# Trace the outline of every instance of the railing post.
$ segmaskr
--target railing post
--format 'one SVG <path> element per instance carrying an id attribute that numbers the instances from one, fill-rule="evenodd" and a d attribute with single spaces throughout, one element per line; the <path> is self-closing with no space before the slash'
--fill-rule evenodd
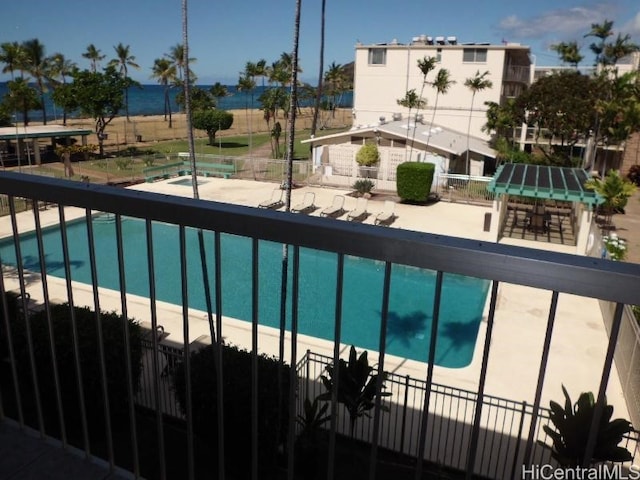
<path id="1" fill-rule="evenodd" d="M 514 454 L 513 463 L 510 478 L 516 478 L 515 473 L 517 466 L 518 458 L 520 449 L 520 445 L 522 440 L 522 434 L 524 426 L 524 419 L 526 412 L 527 401 L 522 401 L 521 415 L 519 425 L 518 434 L 516 440 L 516 446 Z"/>
<path id="2" fill-rule="evenodd" d="M 404 454 L 404 442 L 405 437 L 406 421 L 408 402 L 408 392 L 410 379 L 410 375 L 405 375 L 405 388 L 403 405 L 403 409 L 401 425 L 401 433 L 400 452 Z"/>

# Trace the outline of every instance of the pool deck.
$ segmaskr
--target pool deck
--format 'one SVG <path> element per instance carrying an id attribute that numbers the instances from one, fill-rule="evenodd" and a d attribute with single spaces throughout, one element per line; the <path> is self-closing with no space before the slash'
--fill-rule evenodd
<path id="1" fill-rule="evenodd" d="M 500 284 L 485 393 L 517 401 L 533 402 L 551 297 L 550 292 L 517 285 Z M 563 401 L 561 386 L 565 384 L 574 401 L 582 391 L 597 391 L 604 360 L 608 338 L 596 299 L 560 294 L 551 348 L 542 397 L 542 406 L 548 406 L 550 400 Z M 442 201 L 426 206 L 395 204 L 396 219 L 390 227 L 490 241 L 490 233 L 483 231 L 484 214 L 492 208 Z M 277 184 L 234 179 L 202 178 L 198 189 L 202 199 L 256 207 L 260 202 L 270 198 Z M 453 369 L 435 366 L 434 381 L 441 384 L 476 391 L 479 379 L 482 350 L 486 329 L 486 315 L 485 311 L 472 361 L 468 367 Z M 314 192 L 317 209 L 310 215 L 318 215 L 322 208 L 330 206 L 335 194 L 345 195 L 345 207 L 347 211 L 355 207 L 357 199 L 346 196 L 350 191 L 327 187 L 303 187 L 293 190 L 292 205 L 300 202 L 306 192 Z M 158 320 L 169 334 L 168 340 L 183 342 L 181 307 L 158 302 Z M 222 333 L 227 342 L 249 348 L 251 344 L 250 323 L 226 318 Z M 421 379 L 426 376 L 424 363 L 386 355 L 384 369 Z M 615 368 L 609 380 L 607 399 L 615 408 L 614 417 L 629 417 Z M 192 196 L 191 187 L 172 184 L 167 180 L 136 185 L 130 188 L 180 196 Z M 332 355 L 332 342 L 301 336 L 298 346 L 299 357 L 308 349 L 318 353 Z M 149 305 L 146 299 L 129 294 L 127 306 L 130 316 L 149 323 Z M 190 314 L 190 341 L 209 333 L 205 312 L 192 310 Z M 278 350 L 278 331 L 262 326 L 258 349 L 274 356 Z M 576 247 L 515 239 L 504 239 L 504 243 L 574 254 Z M 120 293 L 100 289 L 102 310 L 120 310 Z M 76 304 L 93 304 L 92 290 L 87 285 L 74 285 L 74 300 Z M 67 299 L 64 280 L 50 277 L 48 284 L 52 299 Z M 382 211 L 384 202 L 373 197 L 366 207 L 370 215 L 362 222 L 372 224 L 376 213 Z M 41 211 L 41 221 L 44 225 L 58 223 L 58 209 Z M 19 214 L 21 230 L 33 224 L 33 214 Z M 11 233 L 9 218 L 0 218 L 0 237 Z M 69 208 L 64 211 L 68 219 L 83 215 L 83 211 Z M 347 221 L 345 214 L 336 221 Z M 370 354 L 371 360 L 376 363 L 376 356 Z M 18 287 L 16 282 L 7 289 Z M 344 345 L 344 356 L 349 347 Z"/>

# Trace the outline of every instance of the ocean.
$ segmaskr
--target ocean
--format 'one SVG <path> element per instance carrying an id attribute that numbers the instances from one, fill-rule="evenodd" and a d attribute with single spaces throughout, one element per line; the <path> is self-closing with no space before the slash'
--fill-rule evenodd
<path id="1" fill-rule="evenodd" d="M 160 115 L 164 113 L 164 86 L 157 84 L 147 84 L 140 87 L 132 87 L 129 91 L 129 114 L 133 116 L 148 115 Z M 229 96 L 218 99 L 218 108 L 226 110 L 252 108 L 251 94 L 246 92 L 238 92 L 235 85 L 227 85 Z M 49 95 L 45 93 L 45 103 L 47 115 L 47 120 L 54 120 L 61 119 L 62 115 L 61 109 L 53 104 Z M 345 92 L 339 102 L 339 107 L 351 108 L 353 104 L 353 92 Z M 260 108 L 261 104 L 258 99 L 264 90 L 270 87 L 257 86 L 253 93 L 253 108 Z M 178 112 L 179 110 L 175 102 L 175 97 L 178 92 L 178 88 L 170 88 L 170 101 L 172 112 Z M 42 121 L 42 110 L 29 112 L 30 121 Z M 6 83 L 0 82 L 0 99 L 9 91 Z M 196 85 L 206 90 L 211 89 L 211 85 Z M 22 114 L 17 112 L 18 121 L 22 121 Z M 309 102 L 301 102 L 301 106 L 307 106 Z M 124 110 L 119 114 L 125 116 Z"/>

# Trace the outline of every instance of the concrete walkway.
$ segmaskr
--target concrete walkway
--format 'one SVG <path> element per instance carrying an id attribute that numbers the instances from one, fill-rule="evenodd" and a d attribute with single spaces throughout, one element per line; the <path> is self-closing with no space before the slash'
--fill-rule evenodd
<path id="1" fill-rule="evenodd" d="M 29 479 L 34 480 L 116 480 L 133 478 L 133 476 L 118 469 L 111 473 L 107 463 L 98 459 L 86 459 L 83 453 L 71 447 L 63 450 L 60 442 L 51 438 L 43 439 L 36 432 L 29 429 L 21 430 L 16 424 L 7 420 L 0 423 L 0 479 L 7 480 Z"/>

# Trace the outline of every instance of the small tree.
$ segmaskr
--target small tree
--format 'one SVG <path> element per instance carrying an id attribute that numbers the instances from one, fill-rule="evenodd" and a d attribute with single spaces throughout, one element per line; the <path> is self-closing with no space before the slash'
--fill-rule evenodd
<path id="1" fill-rule="evenodd" d="M 562 386 L 565 402 L 564 408 L 558 403 L 550 401 L 551 410 L 550 419 L 555 429 L 546 424 L 543 428 L 546 434 L 550 436 L 553 442 L 552 447 L 539 440 L 540 445 L 552 450 L 552 456 L 562 467 L 578 467 L 582 465 L 585 457 L 587 443 L 595 411 L 594 395 L 590 392 L 581 394 L 577 402 L 573 404 L 565 387 Z M 623 462 L 632 460 L 632 455 L 627 449 L 618 446 L 626 433 L 633 431 L 633 427 L 629 421 L 622 419 L 610 420 L 613 414 L 613 406 L 605 405 L 601 417 L 592 458 L 587 460 L 592 464 L 609 461 L 614 462 Z"/>
<path id="2" fill-rule="evenodd" d="M 198 110 L 193 113 L 193 128 L 207 131 L 209 139 L 209 145 L 215 145 L 215 136 L 217 131 L 229 129 L 233 123 L 233 114 L 224 110 L 210 109 L 208 110 Z"/>
<path id="3" fill-rule="evenodd" d="M 613 213 L 623 211 L 629 198 L 635 191 L 637 187 L 632 183 L 621 176 L 617 170 L 610 170 L 607 174 L 604 180 L 597 178 L 593 178 L 587 181 L 585 187 L 593 190 L 605 200 L 602 206 L 606 217 L 607 224 L 610 223 Z"/>

